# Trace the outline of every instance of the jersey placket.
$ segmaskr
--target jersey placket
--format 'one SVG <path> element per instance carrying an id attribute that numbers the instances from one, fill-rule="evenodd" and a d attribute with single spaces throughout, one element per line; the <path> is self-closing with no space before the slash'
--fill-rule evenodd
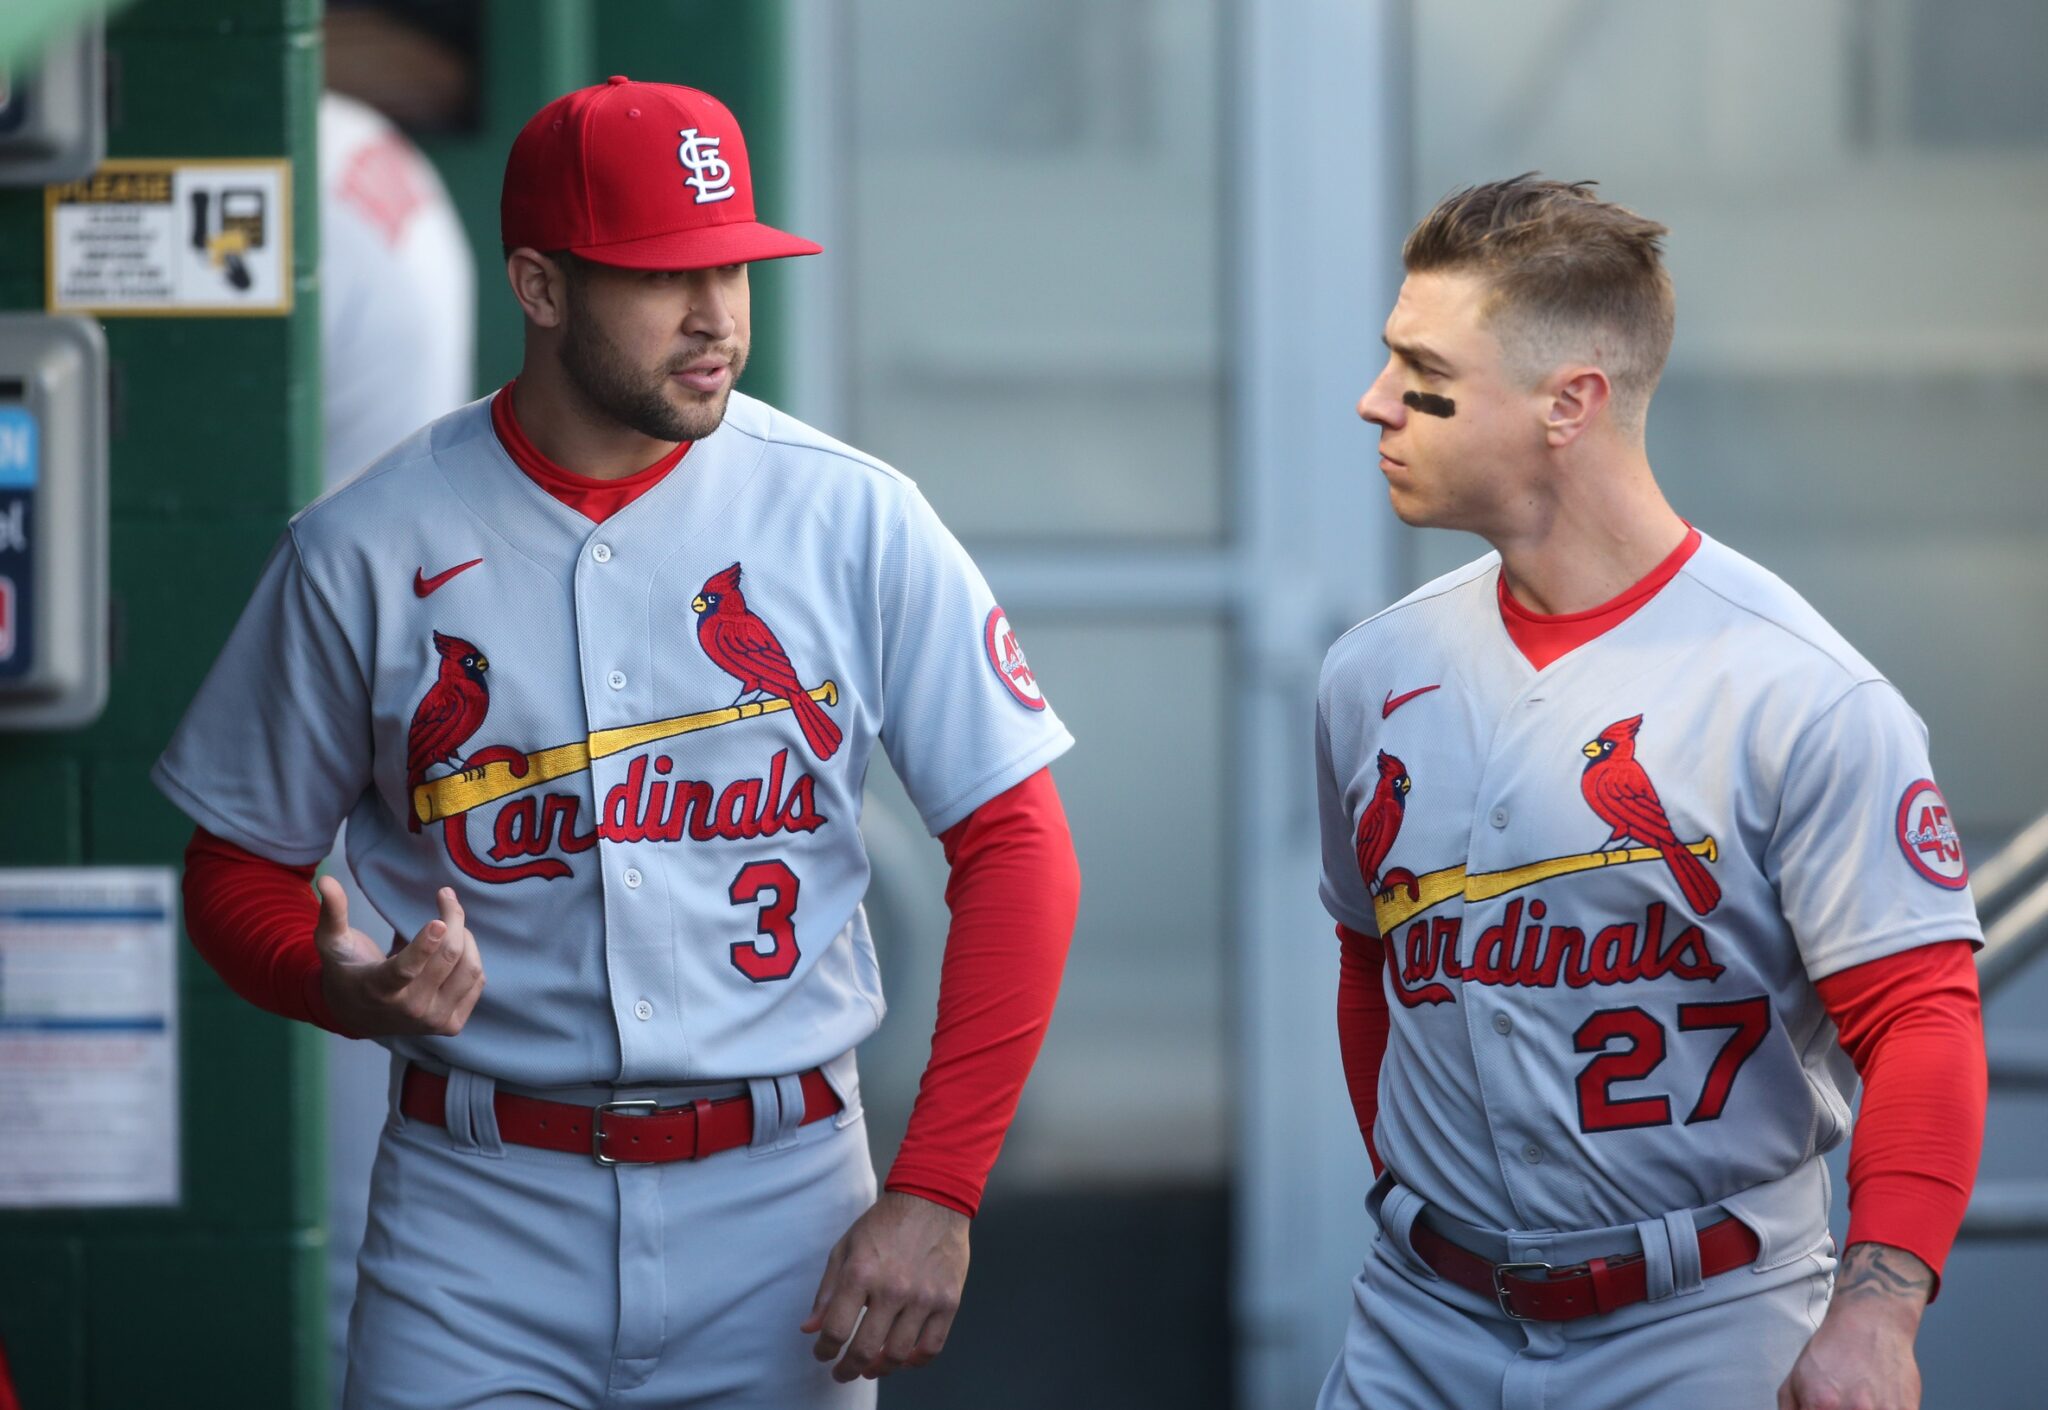
<path id="1" fill-rule="evenodd" d="M 1505 701 L 1479 783 L 1467 877 L 1598 848 L 1609 830 L 1581 798 L 1582 747 L 1668 667 L 1680 648 L 1661 643 L 1646 655 L 1630 648 L 1639 641 L 1655 641 L 1656 600 L 1599 639 L 1533 672 L 1495 619 L 1499 650 L 1512 654 L 1522 687 Z M 1568 1226 L 1591 1217 L 1593 1200 L 1577 1145 L 1577 1093 L 1570 1088 L 1576 1008 L 1560 987 L 1489 984 L 1468 978 L 1462 990 L 1485 1109 L 1496 1138 L 1496 1156 L 1518 1216 L 1527 1227 Z M 1573 923 L 1590 940 L 1604 924 L 1643 918 L 1600 910 L 1603 872 L 1596 869 L 1467 904 L 1460 945 L 1469 966 L 1491 930 L 1513 919 L 1519 935 L 1507 935 L 1500 951 L 1504 964 L 1515 964 L 1532 927 L 1540 939 L 1552 924 Z M 1630 985 L 1613 992 L 1643 998 L 1644 985 Z M 1544 902 L 1543 918 L 1532 914 L 1537 901 Z M 1675 894 L 1668 905 L 1684 908 Z"/>
<path id="2" fill-rule="evenodd" d="M 680 592 L 660 601 L 651 600 L 668 558 L 695 527 L 711 522 L 745 482 L 744 467 L 735 463 L 736 445 L 727 434 L 696 443 L 686 462 L 644 495 L 586 531 L 578 549 L 574 574 L 578 670 L 588 730 L 593 735 L 683 713 L 687 705 L 657 694 L 654 655 L 665 615 L 677 635 L 692 631 L 689 598 Z M 691 1070 L 692 1060 L 672 923 L 673 864 L 662 861 L 660 846 L 631 843 L 611 834 L 619 824 L 630 830 L 635 819 L 612 817 L 614 789 L 626 795 L 626 810 L 639 806 L 629 773 L 645 749 L 626 749 L 591 761 L 590 772 L 604 930 L 610 1006 L 619 1041 L 621 1080 L 670 1080 Z"/>
<path id="3" fill-rule="evenodd" d="M 608 835 L 607 799 L 625 781 L 631 750 L 591 760 L 590 773 L 599 842 L 591 855 L 597 860 L 612 1013 L 620 1044 L 622 1080 L 660 1069 L 664 1041 L 679 1034 L 682 1015 L 670 1011 L 669 997 L 677 992 L 673 956 L 666 937 L 666 887 L 659 869 L 637 849 Z M 594 526 L 579 549 L 575 577 L 578 659 L 586 718 L 590 735 L 650 720 L 658 714 L 649 689 L 652 675 L 645 623 L 646 566 L 622 533 L 619 516 Z"/>
<path id="4" fill-rule="evenodd" d="M 1545 804 L 1528 784 L 1529 749 L 1543 747 L 1530 739 L 1529 716 L 1543 712 L 1547 674 L 1531 671 L 1515 652 L 1513 660 L 1502 660 L 1493 730 L 1474 787 L 1466 853 L 1468 890 L 1462 904 L 1457 957 L 1468 975 L 1458 988 L 1471 1060 L 1498 1167 L 1519 1228 L 1545 1223 L 1531 1212 L 1556 1203 L 1548 1194 L 1557 1153 L 1543 1143 L 1551 1135 L 1534 1124 L 1549 1107 L 1527 1082 L 1532 1055 L 1521 1051 L 1545 1026 L 1528 1020 L 1528 1006 L 1541 1000 L 1541 992 L 1475 981 L 1470 974 L 1487 930 L 1503 925 L 1515 899 L 1525 902 L 1514 914 L 1525 915 L 1527 894 L 1517 892 L 1483 901 L 1471 898 L 1469 877 L 1514 867 L 1537 857 Z M 1518 952 L 1519 938 L 1509 935 L 1504 950 L 1510 960 Z"/>

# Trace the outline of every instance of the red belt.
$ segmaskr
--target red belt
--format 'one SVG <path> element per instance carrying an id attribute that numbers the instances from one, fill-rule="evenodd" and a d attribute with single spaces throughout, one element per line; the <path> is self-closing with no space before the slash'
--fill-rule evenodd
<path id="1" fill-rule="evenodd" d="M 507 1142 L 595 1158 L 599 1164 L 654 1163 L 696 1159 L 751 1144 L 754 1132 L 754 1108 L 748 1094 L 660 1109 L 654 1100 L 613 1101 L 596 1106 L 563 1103 L 498 1091 L 494 1093 L 493 1102 L 499 1134 Z M 399 1109 L 406 1118 L 444 1126 L 446 1077 L 409 1064 L 403 1082 Z M 800 1124 L 808 1124 L 839 1112 L 841 1103 L 819 1070 L 814 1068 L 800 1075 L 805 1110 Z"/>
<path id="2" fill-rule="evenodd" d="M 1503 1311 L 1512 1319 L 1554 1322 L 1609 1312 L 1647 1299 L 1647 1265 L 1642 1254 L 1629 1254 L 1558 1268 L 1537 1261 L 1496 1264 L 1460 1246 L 1418 1221 L 1411 1227 L 1410 1244 L 1423 1261 L 1446 1280 L 1497 1301 Z M 1709 1277 L 1752 1263 L 1761 1249 L 1757 1235 L 1739 1220 L 1726 1217 L 1698 1233 L 1702 1278 Z"/>

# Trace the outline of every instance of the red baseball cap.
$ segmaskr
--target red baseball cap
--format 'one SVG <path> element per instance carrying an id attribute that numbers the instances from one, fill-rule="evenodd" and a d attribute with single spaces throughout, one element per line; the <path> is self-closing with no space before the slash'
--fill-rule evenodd
<path id="1" fill-rule="evenodd" d="M 722 102 L 696 89 L 611 77 L 606 84 L 577 90 L 547 103 L 520 131 L 508 157 L 501 199 L 501 229 L 504 245 L 550 251 L 565 249 L 596 263 L 635 269 L 695 269 L 822 252 L 820 245 L 757 222 L 749 162 L 739 124 Z"/>

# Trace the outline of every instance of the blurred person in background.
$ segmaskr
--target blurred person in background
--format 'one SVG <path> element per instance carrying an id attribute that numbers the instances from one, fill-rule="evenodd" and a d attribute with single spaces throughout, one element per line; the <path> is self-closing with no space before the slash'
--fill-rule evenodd
<path id="1" fill-rule="evenodd" d="M 1325 902 L 1341 937 L 1339 1026 L 1347 1083 L 1378 1179 L 1368 1201 L 1380 1226 L 1323 1407 L 1907 1407 L 1920 1402 L 1913 1340 L 1968 1201 L 1982 1135 L 1987 1083 L 1973 949 L 1983 943 L 1955 830 L 1931 775 L 1924 727 L 1896 689 L 1780 580 L 1678 518 L 1650 473 L 1643 428 L 1675 325 L 1661 226 L 1570 184 L 1528 175 L 1455 193 L 1420 222 L 1403 247 L 1407 277 L 1383 332 L 1391 357 L 1357 407 L 1379 434 L 1380 468 L 1403 523 L 1475 532 L 1497 550 L 1423 587 L 1339 640 L 1322 671 L 1316 731 Z M 1849 1166 L 1851 1221 L 1838 1273 L 1821 1155 L 1844 1139 L 1858 1075 L 1867 1088 Z"/>
<path id="2" fill-rule="evenodd" d="M 460 219 L 436 171 L 414 143 L 375 110 L 355 99 L 332 90 L 322 95 L 319 111 L 321 278 L 325 489 L 339 485 L 420 425 L 468 401 L 473 395 L 477 271 Z"/>

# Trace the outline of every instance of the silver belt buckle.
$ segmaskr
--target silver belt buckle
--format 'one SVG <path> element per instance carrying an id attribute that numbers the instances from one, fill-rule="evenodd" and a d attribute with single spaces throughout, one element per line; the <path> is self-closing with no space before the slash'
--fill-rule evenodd
<path id="1" fill-rule="evenodd" d="M 1512 1320 L 1519 1321 L 1538 1320 L 1523 1316 L 1515 1311 L 1512 1306 L 1510 1292 L 1504 1281 L 1504 1275 L 1529 1271 L 1539 1271 L 1547 1275 L 1553 1271 L 1553 1265 L 1544 1262 L 1523 1261 L 1492 1264 L 1492 1281 L 1497 1301 L 1504 1314 Z"/>
<path id="2" fill-rule="evenodd" d="M 603 1145 L 605 1134 L 604 1118 L 607 1112 L 627 1110 L 641 1110 L 652 1112 L 658 1109 L 658 1102 L 652 1099 L 620 1100 L 603 1103 L 594 1109 L 592 1147 L 593 1159 L 600 1165 L 615 1165 L 620 1162 L 604 1154 Z"/>

